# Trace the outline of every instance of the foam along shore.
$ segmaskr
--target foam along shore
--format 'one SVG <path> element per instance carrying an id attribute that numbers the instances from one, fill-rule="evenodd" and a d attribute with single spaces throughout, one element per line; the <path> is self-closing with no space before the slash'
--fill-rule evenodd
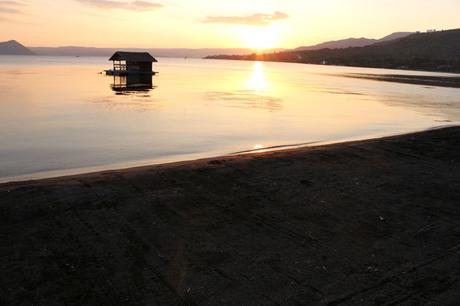
<path id="1" fill-rule="evenodd" d="M 460 298 L 460 205 L 460 126 L 407 135 L 339 144 L 211 159 L 35 181 L 0 184 L 0 230 L 2 244 L 0 248 L 0 302 L 5 305 L 34 304 L 44 305 L 77 304 L 106 305 L 264 305 L 417 304 L 442 305 L 455 304 Z"/>

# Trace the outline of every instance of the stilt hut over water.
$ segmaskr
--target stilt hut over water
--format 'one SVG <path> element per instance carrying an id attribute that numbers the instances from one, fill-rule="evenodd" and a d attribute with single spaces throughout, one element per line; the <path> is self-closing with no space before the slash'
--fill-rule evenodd
<path id="1" fill-rule="evenodd" d="M 147 74 L 151 75 L 156 73 L 153 72 L 153 63 L 158 62 L 153 56 L 146 52 L 128 52 L 118 51 L 108 60 L 113 61 L 113 71 L 107 71 L 108 74 L 119 75 L 143 74 Z"/>

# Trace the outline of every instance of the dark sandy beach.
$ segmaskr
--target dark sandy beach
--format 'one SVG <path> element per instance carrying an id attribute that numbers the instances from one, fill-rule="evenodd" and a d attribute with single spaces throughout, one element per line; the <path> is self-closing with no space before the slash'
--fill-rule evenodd
<path id="1" fill-rule="evenodd" d="M 460 298 L 460 127 L 454 127 L 408 135 L 334 145 L 197 161 L 36 181 L 0 185 L 0 305 L 458 305 Z"/>

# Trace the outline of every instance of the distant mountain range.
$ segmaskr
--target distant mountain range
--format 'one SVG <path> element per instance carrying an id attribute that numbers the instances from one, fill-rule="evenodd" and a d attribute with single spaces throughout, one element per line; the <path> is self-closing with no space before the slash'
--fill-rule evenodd
<path id="1" fill-rule="evenodd" d="M 67 46 L 65 47 L 29 47 L 33 52 L 39 55 L 56 56 L 100 56 L 109 57 L 115 52 L 120 50 L 134 52 L 148 52 L 157 57 L 178 57 L 201 58 L 213 54 L 223 54 L 221 53 L 238 54 L 242 55 L 252 52 L 252 49 L 236 48 L 208 48 L 198 49 L 176 48 L 99 48 L 85 47 Z M 281 49 L 275 49 L 271 51 L 281 51 Z"/>
<path id="2" fill-rule="evenodd" d="M 370 45 L 377 43 L 389 41 L 406 37 L 415 33 L 411 32 L 396 32 L 384 37 L 380 39 L 358 38 L 351 38 L 333 41 L 330 41 L 315 45 L 311 46 L 303 46 L 295 49 L 295 51 L 318 50 L 327 48 L 332 49 L 340 49 L 352 47 L 362 47 Z"/>
<path id="3" fill-rule="evenodd" d="M 34 55 L 34 53 L 29 49 L 24 46 L 18 42 L 14 40 L 4 42 L 0 42 L 0 54 L 5 55 Z"/>
<path id="4" fill-rule="evenodd" d="M 415 33 L 405 37 L 376 43 L 362 47 L 353 47 L 342 49 L 297 50 L 262 54 L 251 54 L 243 56 L 239 55 L 221 55 L 206 57 L 212 59 L 251 60 L 285 62 L 331 65 L 400 69 L 454 72 L 460 73 L 460 29 L 426 33 Z"/>
<path id="5" fill-rule="evenodd" d="M 202 58 L 214 54 L 222 54 L 243 55 L 248 54 L 254 51 L 246 48 L 203 48 L 199 49 L 181 48 L 105 48 L 83 47 L 74 46 L 54 47 L 26 47 L 13 40 L 4 43 L 0 43 L 0 54 L 31 55 L 64 56 L 99 56 L 108 57 L 118 50 L 122 50 L 136 52 L 148 52 L 157 57 L 179 57 Z M 294 49 L 299 51 L 306 50 L 315 50 L 325 48 L 343 48 L 365 46 L 398 38 L 404 37 L 412 33 L 407 32 L 398 32 L 385 37 L 381 39 L 353 38 L 335 41 L 331 41 L 312 46 L 305 46 Z M 275 52 L 286 51 L 286 49 L 273 49 L 266 52 Z"/>
<path id="6" fill-rule="evenodd" d="M 148 52 L 157 57 L 179 57 L 202 58 L 211 54 L 221 54 L 225 53 L 234 54 L 239 54 L 244 55 L 252 52 L 252 49 L 242 48 L 204 48 L 200 49 L 174 48 L 105 48 L 83 47 L 72 46 L 60 47 L 26 47 L 14 40 L 4 42 L 0 42 L 0 54 L 7 55 L 34 55 L 57 56 L 94 56 L 109 57 L 117 51 L 121 50 L 135 52 Z M 285 49 L 274 49 L 270 51 L 282 51 Z"/>

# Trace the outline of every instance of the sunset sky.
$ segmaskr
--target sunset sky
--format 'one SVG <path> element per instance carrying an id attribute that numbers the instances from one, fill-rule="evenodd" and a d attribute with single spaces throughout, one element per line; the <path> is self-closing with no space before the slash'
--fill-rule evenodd
<path id="1" fill-rule="evenodd" d="M 107 47 L 183 47 L 192 48 L 215 47 L 247 47 L 256 48 L 273 47 L 288 48 L 317 43 L 328 40 L 355 37 L 379 38 L 396 31 L 424 31 L 431 28 L 442 29 L 460 28 L 458 14 L 460 7 L 460 0 L 387 0 L 383 1 L 365 0 L 187 0 L 57 0 L 0 0 L 0 41 L 15 39 L 28 46 L 64 46 L 69 45 Z"/>

